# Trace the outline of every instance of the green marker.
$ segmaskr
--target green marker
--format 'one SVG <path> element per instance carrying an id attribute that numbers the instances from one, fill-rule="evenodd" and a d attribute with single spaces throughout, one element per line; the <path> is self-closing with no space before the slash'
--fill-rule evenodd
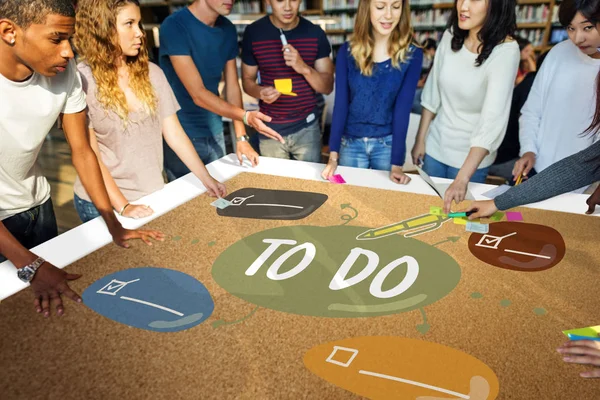
<path id="1" fill-rule="evenodd" d="M 460 212 L 450 213 L 449 212 L 448 217 L 452 218 L 467 217 L 474 213 L 474 211 L 469 211 L 467 212 Z"/>

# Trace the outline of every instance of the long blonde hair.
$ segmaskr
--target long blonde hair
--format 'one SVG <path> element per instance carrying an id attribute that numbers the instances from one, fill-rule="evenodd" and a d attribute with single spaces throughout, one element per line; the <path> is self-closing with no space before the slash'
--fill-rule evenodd
<path id="1" fill-rule="evenodd" d="M 97 87 L 97 100 L 108 110 L 112 110 L 126 123 L 129 119 L 129 109 L 124 91 L 119 87 L 117 63 L 122 54 L 117 32 L 116 21 L 118 10 L 128 4 L 136 4 L 139 8 L 139 2 L 135 0 L 83 0 L 79 1 L 76 19 L 76 32 L 74 38 L 74 43 L 76 50 L 80 56 L 80 60 L 86 62 L 91 68 Z M 138 55 L 134 57 L 127 57 L 126 63 L 129 74 L 129 86 L 148 114 L 155 115 L 158 105 L 157 97 L 149 76 L 149 60 L 146 45 L 146 34 L 141 39 L 142 43 Z"/>
<path id="2" fill-rule="evenodd" d="M 355 21 L 354 32 L 350 41 L 350 45 L 351 53 L 363 76 L 371 76 L 373 71 L 373 53 L 375 41 L 370 16 L 370 9 L 371 1 L 377 0 L 360 0 L 359 3 Z M 410 7 L 409 0 L 402 0 L 402 12 L 400 20 L 388 39 L 388 54 L 390 55 L 392 64 L 394 68 L 399 68 L 400 63 L 405 62 L 408 58 L 409 54 L 408 50 L 413 40 L 413 31 L 410 21 Z"/>

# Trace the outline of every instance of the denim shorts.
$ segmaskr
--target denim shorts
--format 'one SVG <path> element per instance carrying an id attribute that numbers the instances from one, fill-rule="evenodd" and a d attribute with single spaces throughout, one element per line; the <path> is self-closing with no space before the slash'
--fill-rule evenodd
<path id="1" fill-rule="evenodd" d="M 100 216 L 99 212 L 92 202 L 87 201 L 81 198 L 75 194 L 74 197 L 74 205 L 77 212 L 82 222 L 87 222 L 95 218 Z"/>

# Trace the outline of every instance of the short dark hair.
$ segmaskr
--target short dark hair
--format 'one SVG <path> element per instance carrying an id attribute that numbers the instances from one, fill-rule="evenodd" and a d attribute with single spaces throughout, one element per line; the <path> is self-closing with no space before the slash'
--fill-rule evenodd
<path id="1" fill-rule="evenodd" d="M 567 27 L 575 17 L 575 15 L 579 12 L 587 19 L 594 23 L 600 22 L 600 2 L 597 0 L 563 0 L 559 7 L 559 21 L 562 26 Z"/>
<path id="2" fill-rule="evenodd" d="M 67 17 L 75 17 L 75 8 L 72 0 L 29 0 L 25 1 L 19 0 L 0 0 L 0 19 L 8 19 L 12 21 L 20 27 L 24 29 L 28 27 L 32 24 L 40 24 L 45 22 L 46 18 L 49 14 L 56 14 Z"/>
<path id="3" fill-rule="evenodd" d="M 519 46 L 520 51 L 521 51 L 526 47 L 532 43 L 526 38 L 519 36 L 514 36 L 514 38 Z"/>
<path id="4" fill-rule="evenodd" d="M 580 0 L 581 4 L 582 3 L 580 11 L 584 17 L 594 24 L 600 23 L 600 0 Z"/>
<path id="5" fill-rule="evenodd" d="M 487 11 L 487 15 L 482 28 L 477 34 L 478 38 L 481 42 L 479 55 L 477 56 L 475 65 L 480 66 L 487 60 L 496 46 L 504 42 L 509 36 L 513 36 L 517 27 L 516 18 L 516 0 L 489 0 Z M 459 12 L 457 8 L 457 0 L 455 0 L 451 15 L 448 21 L 448 26 L 451 30 L 452 34 L 451 46 L 452 50 L 456 52 L 461 49 L 469 32 L 459 28 Z"/>
<path id="6" fill-rule="evenodd" d="M 427 38 L 422 42 L 422 46 L 424 50 L 429 50 L 431 49 L 436 50 L 437 48 L 437 42 L 435 39 L 431 38 Z"/>

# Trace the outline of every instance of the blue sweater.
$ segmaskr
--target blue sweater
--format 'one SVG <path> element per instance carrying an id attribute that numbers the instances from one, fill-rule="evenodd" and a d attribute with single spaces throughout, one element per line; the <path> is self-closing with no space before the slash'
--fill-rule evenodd
<path id="1" fill-rule="evenodd" d="M 380 137 L 393 134 L 391 164 L 400 166 L 404 165 L 406 146 L 406 137 L 411 109 L 422 66 L 423 51 L 415 46 L 410 46 L 409 59 L 398 68 L 394 68 L 390 60 L 374 64 L 373 73 L 370 77 L 363 76 L 350 52 L 349 42 L 346 42 L 339 50 L 336 61 L 335 98 L 329 145 L 331 151 L 339 152 L 342 136 L 347 135 L 355 137 Z"/>

